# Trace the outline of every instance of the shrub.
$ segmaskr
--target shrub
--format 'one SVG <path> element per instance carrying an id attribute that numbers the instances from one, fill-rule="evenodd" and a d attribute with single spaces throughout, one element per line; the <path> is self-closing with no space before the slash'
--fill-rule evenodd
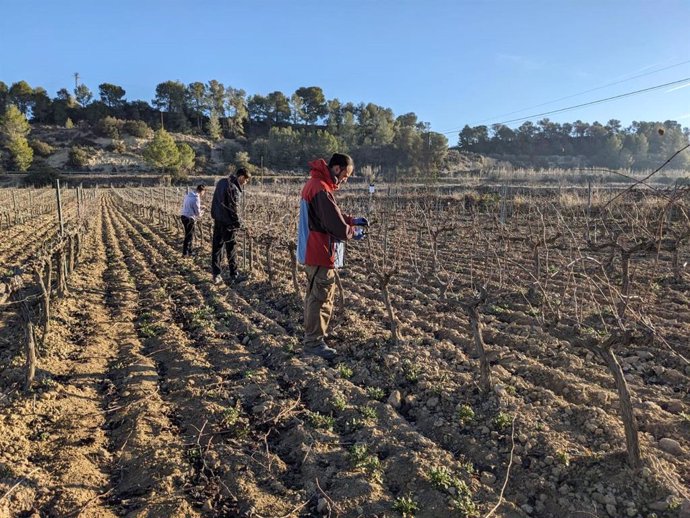
<path id="1" fill-rule="evenodd" d="M 28 143 L 34 151 L 37 156 L 43 157 L 47 157 L 55 152 L 55 148 L 49 144 L 43 141 L 37 139 L 33 139 Z"/>
<path id="2" fill-rule="evenodd" d="M 238 152 L 242 151 L 242 146 L 238 143 L 234 141 L 230 141 L 223 146 L 222 154 L 225 162 L 232 162 Z"/>
<path id="3" fill-rule="evenodd" d="M 80 146 L 75 145 L 70 149 L 68 161 L 68 165 L 73 167 L 80 168 L 87 166 L 89 162 L 90 158 L 90 153 L 88 149 Z"/>
<path id="4" fill-rule="evenodd" d="M 97 123 L 95 130 L 96 134 L 101 136 L 110 138 L 115 139 L 119 139 L 121 130 L 125 122 L 110 116 L 106 116 Z"/>
<path id="5" fill-rule="evenodd" d="M 106 149 L 109 151 L 119 153 L 123 153 L 125 152 L 127 148 L 125 142 L 122 140 L 114 140 Z"/>
<path id="6" fill-rule="evenodd" d="M 143 138 L 149 138 L 153 135 L 153 131 L 144 121 L 138 120 L 128 120 L 124 122 L 123 129 L 126 133 L 134 137 Z"/>

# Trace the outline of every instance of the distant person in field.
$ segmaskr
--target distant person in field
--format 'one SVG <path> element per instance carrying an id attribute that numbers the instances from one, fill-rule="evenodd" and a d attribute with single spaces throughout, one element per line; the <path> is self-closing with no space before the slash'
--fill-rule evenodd
<path id="1" fill-rule="evenodd" d="M 198 185 L 195 190 L 186 194 L 183 200 L 180 216 L 184 230 L 184 236 L 182 256 L 192 256 L 192 249 L 193 239 L 196 221 L 200 218 L 203 213 L 201 205 L 201 200 L 205 191 L 205 185 Z"/>
<path id="2" fill-rule="evenodd" d="M 246 168 L 239 168 L 235 174 L 221 180 L 216 185 L 211 208 L 211 215 L 214 221 L 212 244 L 212 268 L 213 282 L 217 284 L 222 282 L 221 269 L 222 252 L 225 247 L 229 270 L 229 280 L 234 281 L 238 280 L 236 249 L 236 231 L 244 226 L 240 212 L 240 205 L 244 187 L 252 176 Z"/>
<path id="3" fill-rule="evenodd" d="M 336 276 L 335 269 L 339 246 L 344 241 L 351 239 L 361 240 L 365 235 L 362 227 L 368 226 L 367 218 L 354 218 L 342 213 L 335 200 L 334 193 L 353 174 L 354 166 L 352 158 L 346 154 L 335 153 L 327 164 L 322 158 L 309 163 L 311 177 L 302 189 L 298 227 L 297 256 L 300 263 L 306 265 L 307 279 L 307 290 L 305 300 L 304 323 L 305 332 L 304 341 L 305 351 L 332 361 L 337 352 L 325 343 L 324 339 L 326 335 L 334 304 Z"/>

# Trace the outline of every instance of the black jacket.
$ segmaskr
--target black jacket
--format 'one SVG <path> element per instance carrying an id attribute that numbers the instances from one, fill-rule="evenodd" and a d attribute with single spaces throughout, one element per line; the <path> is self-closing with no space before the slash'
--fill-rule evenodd
<path id="1" fill-rule="evenodd" d="M 217 183 L 212 201 L 211 212 L 212 218 L 217 222 L 230 228 L 236 229 L 242 227 L 242 220 L 240 212 L 240 208 L 242 193 L 242 189 L 236 177 L 231 175 L 231 177 L 222 179 Z"/>

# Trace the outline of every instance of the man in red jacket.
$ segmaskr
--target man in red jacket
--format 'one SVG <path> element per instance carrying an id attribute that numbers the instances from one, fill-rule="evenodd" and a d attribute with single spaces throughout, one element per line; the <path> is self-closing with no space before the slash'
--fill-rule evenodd
<path id="1" fill-rule="evenodd" d="M 308 284 L 305 302 L 304 327 L 305 331 L 304 342 L 305 350 L 331 361 L 335 356 L 337 351 L 327 346 L 324 341 L 334 305 L 336 256 L 340 245 L 348 239 L 361 239 L 365 236 L 362 227 L 369 225 L 366 218 L 353 218 L 342 213 L 335 200 L 334 193 L 353 173 L 354 165 L 352 158 L 344 154 L 336 153 L 331 158 L 328 164 L 322 159 L 310 162 L 310 178 L 302 189 L 298 230 L 297 253 L 298 261 L 306 266 Z"/>

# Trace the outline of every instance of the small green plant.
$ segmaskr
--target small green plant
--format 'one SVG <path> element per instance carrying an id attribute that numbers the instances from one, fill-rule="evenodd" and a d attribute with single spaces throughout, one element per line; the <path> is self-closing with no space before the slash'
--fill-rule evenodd
<path id="1" fill-rule="evenodd" d="M 467 404 L 463 404 L 457 409 L 456 414 L 459 421 L 463 426 L 467 424 L 475 419 L 475 413 L 471 406 Z"/>
<path id="2" fill-rule="evenodd" d="M 473 462 L 468 461 L 460 464 L 460 469 L 471 475 L 475 473 L 475 469 L 472 463 Z"/>
<path id="3" fill-rule="evenodd" d="M 370 399 L 379 400 L 379 401 L 383 400 L 385 396 L 385 392 L 382 388 L 376 387 L 368 387 L 367 390 L 367 394 Z"/>
<path id="4" fill-rule="evenodd" d="M 160 334 L 164 331 L 160 325 L 147 323 L 143 323 L 139 328 L 139 332 L 142 337 L 147 338 L 152 338 Z"/>
<path id="5" fill-rule="evenodd" d="M 202 328 L 207 326 L 213 317 L 213 310 L 206 305 L 191 312 L 190 318 L 190 322 L 193 327 L 198 328 Z"/>
<path id="6" fill-rule="evenodd" d="M 336 394 L 331 400 L 331 402 L 333 406 L 336 410 L 341 411 L 345 410 L 347 406 L 347 402 L 345 398 L 340 394 Z"/>
<path id="7" fill-rule="evenodd" d="M 504 431 L 511 427 L 512 423 L 512 417 L 511 415 L 501 411 L 494 417 L 493 422 L 495 428 L 499 431 Z"/>
<path id="8" fill-rule="evenodd" d="M 248 369 L 243 372 L 243 378 L 249 380 L 251 380 L 255 375 L 256 374 L 254 370 L 250 369 Z"/>
<path id="9" fill-rule="evenodd" d="M 447 467 L 443 466 L 439 466 L 437 467 L 432 467 L 429 471 L 427 475 L 434 488 L 441 490 L 447 490 L 453 485 L 453 481 L 454 477 L 451 472 Z"/>
<path id="10" fill-rule="evenodd" d="M 405 518 L 410 518 L 414 517 L 414 513 L 418 510 L 418 505 L 411 494 L 407 494 L 409 495 L 397 497 L 393 505 L 393 510 L 401 514 Z"/>
<path id="11" fill-rule="evenodd" d="M 378 416 L 376 409 L 373 407 L 367 405 L 365 406 L 359 407 L 358 409 L 363 418 L 367 420 L 375 420 L 379 417 Z"/>
<path id="12" fill-rule="evenodd" d="M 353 432 L 360 429 L 365 425 L 365 421 L 359 417 L 352 417 L 345 422 L 345 426 L 349 433 Z"/>
<path id="13" fill-rule="evenodd" d="M 472 499 L 468 487 L 467 492 L 469 493 L 460 493 L 455 497 L 453 499 L 453 506 L 458 512 L 461 518 L 466 518 L 473 517 L 477 516 L 478 511 L 477 506 Z"/>
<path id="14" fill-rule="evenodd" d="M 489 311 L 498 314 L 506 313 L 508 310 L 504 307 L 500 305 L 496 304 L 489 306 Z"/>
<path id="15" fill-rule="evenodd" d="M 678 497 L 673 497 L 671 501 L 669 502 L 668 507 L 669 510 L 676 510 L 680 509 L 682 503 L 681 499 L 677 498 Z"/>
<path id="16" fill-rule="evenodd" d="M 538 317 L 540 313 L 539 309 L 534 307 L 532 307 L 525 313 L 528 315 L 534 317 Z"/>
<path id="17" fill-rule="evenodd" d="M 202 455 L 201 448 L 200 446 L 195 445 L 186 450 L 186 455 L 189 462 L 193 464 L 200 460 Z"/>
<path id="18" fill-rule="evenodd" d="M 403 374 L 406 380 L 411 383 L 415 383 L 418 381 L 420 372 L 418 366 L 412 363 L 409 359 L 405 359 L 402 363 Z"/>
<path id="19" fill-rule="evenodd" d="M 351 378 L 354 374 L 352 369 L 350 367 L 343 363 L 339 363 L 336 368 L 339 374 L 342 378 L 347 379 Z"/>
<path id="20" fill-rule="evenodd" d="M 556 453 L 556 457 L 562 465 L 566 466 L 566 467 L 570 465 L 570 457 L 567 451 L 561 450 Z"/>
<path id="21" fill-rule="evenodd" d="M 221 421 L 221 425 L 227 427 L 234 427 L 238 423 L 241 413 L 240 407 L 239 402 L 233 407 L 229 407 L 224 410 L 222 416 Z"/>
<path id="22" fill-rule="evenodd" d="M 354 468 L 362 470 L 371 476 L 375 481 L 380 482 L 382 479 L 382 470 L 379 458 L 374 454 L 370 453 L 367 444 L 359 443 L 352 446 L 349 453 L 350 460 Z"/>
<path id="23" fill-rule="evenodd" d="M 315 428 L 320 429 L 333 430 L 335 423 L 335 418 L 331 416 L 325 415 L 318 412 L 309 412 L 309 418 L 310 424 Z"/>

